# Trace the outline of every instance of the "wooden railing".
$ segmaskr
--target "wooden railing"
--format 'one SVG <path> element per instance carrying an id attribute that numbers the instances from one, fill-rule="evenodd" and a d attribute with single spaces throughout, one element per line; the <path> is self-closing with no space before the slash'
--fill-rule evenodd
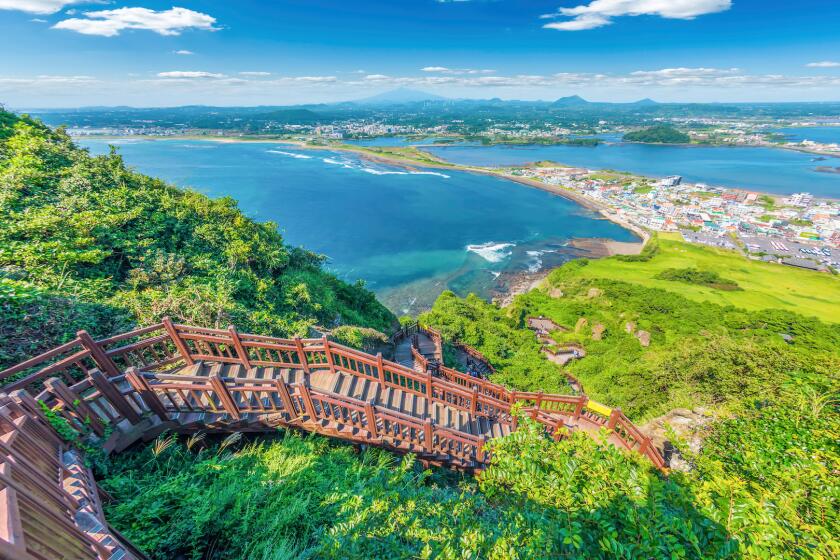
<path id="1" fill-rule="evenodd" d="M 111 558 L 142 560 L 147 558 L 109 528 L 105 520 L 95 482 L 76 451 L 68 449 L 44 418 L 33 399 L 21 390 L 11 395 L 0 395 L 0 519 L 0 557 L 5 559 L 26 560 L 62 559 L 71 560 L 103 560 Z"/>
<path id="2" fill-rule="evenodd" d="M 8 380 L 4 390 L 25 389 L 57 410 L 75 427 L 103 436 L 107 427 L 126 421 L 136 425 L 147 412 L 168 420 L 169 414 L 195 412 L 200 402 L 204 410 L 219 410 L 236 417 L 243 414 L 275 412 L 284 402 L 284 390 L 276 386 L 276 381 L 217 379 L 213 388 L 206 385 L 215 378 L 188 379 L 171 371 L 199 362 L 239 365 L 247 370 L 253 367 L 298 369 L 307 374 L 323 370 L 343 373 L 370 380 L 478 416 L 513 426 L 511 406 L 520 401 L 526 412 L 539 411 L 535 418 L 553 431 L 559 418 L 568 428 L 605 426 L 622 447 L 642 453 L 658 467 L 665 466 L 660 454 L 621 411 L 598 407 L 584 395 L 556 395 L 514 392 L 488 380 L 473 377 L 441 365 L 430 371 L 428 361 L 415 350 L 414 357 L 423 367 L 423 372 L 330 341 L 325 337 L 318 339 L 286 339 L 239 333 L 235 328 L 215 329 L 176 324 L 165 318 L 161 323 L 95 342 L 83 330 L 70 342 L 0 373 L 0 380 Z M 289 397 L 305 404 L 304 388 L 287 387 Z M 349 410 L 370 404 L 348 399 L 343 405 Z M 248 394 L 250 404 L 237 405 L 232 396 Z M 323 399 L 338 397 L 324 394 Z M 311 416 L 321 420 L 320 413 Z"/>
<path id="3" fill-rule="evenodd" d="M 146 558 L 106 525 L 93 476 L 53 430 L 41 407 L 81 434 L 98 438 L 106 451 L 123 448 L 140 437 L 151 437 L 163 430 L 273 430 L 279 425 L 293 426 L 350 440 L 418 454 L 425 462 L 480 469 L 490 461 L 485 438 L 442 426 L 429 419 L 404 414 L 376 404 L 311 387 L 308 376 L 319 371 L 340 372 L 403 391 L 469 414 L 470 419 L 484 417 L 515 430 L 517 420 L 511 409 L 516 405 L 555 437 L 562 437 L 565 428 L 582 428 L 591 433 L 601 426 L 610 430 L 610 442 L 648 457 L 658 468 L 665 468 L 662 456 L 620 410 L 594 403 L 584 395 L 558 395 L 512 391 L 484 379 L 475 378 L 439 364 L 434 369 L 417 350 L 413 356 L 425 371 L 419 371 L 331 342 L 327 339 L 285 339 L 238 333 L 235 328 L 214 329 L 175 324 L 165 318 L 161 323 L 95 342 L 84 330 L 68 343 L 0 372 L 4 393 L 0 393 L 0 519 L 0 557 L 24 560 L 62 559 L 103 560 L 112 556 L 141 560 Z M 225 363 L 237 368 L 266 367 L 263 378 L 222 375 Z M 213 364 L 207 376 L 189 376 L 179 370 L 199 362 Z M 289 368 L 304 373 L 288 384 L 278 370 Z"/>

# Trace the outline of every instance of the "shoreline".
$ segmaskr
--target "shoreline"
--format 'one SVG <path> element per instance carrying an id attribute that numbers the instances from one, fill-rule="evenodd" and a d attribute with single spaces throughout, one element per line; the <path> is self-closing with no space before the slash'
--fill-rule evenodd
<path id="1" fill-rule="evenodd" d="M 589 209 L 601 212 L 605 218 L 633 231 L 641 237 L 638 226 L 615 220 L 603 211 L 610 211 L 609 207 L 581 196 L 574 192 L 538 182 L 530 183 L 528 179 L 510 176 L 490 168 L 482 167 L 472 167 L 446 162 L 424 151 L 431 158 L 439 159 L 440 163 L 422 162 L 390 155 L 371 153 L 368 146 L 354 146 L 345 144 L 340 146 L 320 145 L 311 145 L 299 140 L 204 136 L 200 135 L 166 136 L 120 136 L 92 136 L 73 137 L 74 141 L 83 139 L 104 140 L 120 140 L 135 139 L 149 141 L 175 141 L 179 140 L 208 141 L 227 144 L 238 143 L 276 144 L 292 146 L 300 149 L 315 150 L 322 150 L 353 153 L 379 163 L 420 168 L 446 169 L 490 175 L 548 191 L 571 200 Z M 809 149 L 774 145 L 741 146 L 733 145 L 706 146 L 720 148 L 773 148 L 827 157 L 840 158 L 840 154 L 817 152 Z M 741 187 L 733 187 L 722 185 L 708 185 L 712 187 L 760 195 L 778 199 L 789 197 L 795 193 L 777 193 Z M 832 201 L 840 201 L 840 197 L 820 196 L 816 198 Z M 687 144 L 673 144 L 672 146 L 682 146 L 688 148 L 705 146 Z M 396 148 L 417 148 L 421 151 L 422 146 L 396 146 Z M 642 175 L 637 176 L 652 179 L 657 177 Z M 529 164 L 522 164 L 523 168 Z"/>

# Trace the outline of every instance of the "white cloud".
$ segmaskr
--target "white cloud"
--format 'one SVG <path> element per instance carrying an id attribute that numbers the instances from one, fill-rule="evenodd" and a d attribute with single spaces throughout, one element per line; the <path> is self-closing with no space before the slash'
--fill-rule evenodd
<path id="1" fill-rule="evenodd" d="M 840 62 L 834 61 L 821 61 L 819 62 L 812 62 L 807 64 L 806 66 L 812 68 L 835 68 L 840 67 Z"/>
<path id="2" fill-rule="evenodd" d="M 214 26 L 216 19 L 210 15 L 179 7 L 174 7 L 168 10 L 158 11 L 139 7 L 112 9 L 84 13 L 84 18 L 74 18 L 63 20 L 57 23 L 53 28 L 75 31 L 83 34 L 110 37 L 119 35 L 121 31 L 128 29 L 148 30 L 163 35 L 171 36 L 178 35 L 183 31 L 189 29 L 215 31 L 219 29 Z"/>
<path id="3" fill-rule="evenodd" d="M 91 4 L 96 3 L 103 3 L 102 1 L 92 0 L 0 0 L 0 10 L 14 10 L 37 14 L 42 14 L 46 15 L 56 13 L 66 6 L 74 4 L 85 3 Z"/>
<path id="4" fill-rule="evenodd" d="M 572 19 L 546 24 L 545 28 L 567 31 L 575 31 L 586 30 L 604 26 L 611 24 L 613 17 L 649 15 L 672 19 L 693 19 L 697 16 L 729 10 L 732 5 L 732 0 L 593 0 L 589 4 L 568 8 L 560 8 L 557 13 L 545 15 L 541 18 L 548 18 L 567 17 Z"/>
<path id="5" fill-rule="evenodd" d="M 575 93 L 596 98 L 629 98 L 650 97 L 680 101 L 717 99 L 722 101 L 797 100 L 822 100 L 835 98 L 840 86 L 840 75 L 827 72 L 804 76 L 772 74 L 752 74 L 736 68 L 676 67 L 645 69 L 622 73 L 598 73 L 570 72 L 505 75 L 450 75 L 418 72 L 414 75 L 398 76 L 379 74 L 337 76 L 250 76 L 246 73 L 227 73 L 193 70 L 171 70 L 150 75 L 103 79 L 86 76 L 0 76 L 0 97 L 21 106 L 84 104 L 149 104 L 150 99 L 162 104 L 180 103 L 277 104 L 280 96 L 292 96 L 296 102 L 331 101 L 353 99 L 363 94 L 401 86 L 421 89 L 451 96 L 533 98 L 550 99 Z"/>
<path id="6" fill-rule="evenodd" d="M 185 79 L 221 79 L 227 77 L 223 74 L 200 71 L 169 71 L 157 73 L 157 77 L 162 78 Z"/>
<path id="7" fill-rule="evenodd" d="M 292 80 L 297 82 L 314 83 L 329 83 L 337 81 L 337 78 L 334 76 L 298 76 L 300 77 L 284 78 L 280 80 Z"/>
<path id="8" fill-rule="evenodd" d="M 462 69 L 456 69 L 439 66 L 428 66 L 421 69 L 421 71 L 429 73 L 436 73 L 454 75 L 466 75 L 487 74 L 491 74 L 495 72 L 495 70 L 487 69 L 472 69 L 468 68 Z"/>
<path id="9" fill-rule="evenodd" d="M 748 74 L 737 68 L 677 67 L 652 70 L 640 70 L 624 74 L 581 73 L 525 74 L 507 76 L 455 75 L 390 76 L 379 74 L 372 74 L 360 79 L 341 82 L 346 85 L 361 87 L 403 86 L 423 88 L 429 87 L 502 88 L 546 88 L 557 89 L 573 87 L 578 88 L 652 88 L 675 89 L 681 88 L 704 89 L 743 89 L 748 92 L 751 88 L 804 89 L 840 87 L 840 77 L 820 76 L 790 76 L 774 74 Z"/>
<path id="10" fill-rule="evenodd" d="M 174 54 L 181 55 L 186 55 L 186 56 L 190 55 L 194 55 L 194 52 L 187 50 L 177 50 L 172 52 L 174 52 Z"/>
<path id="11" fill-rule="evenodd" d="M 256 71 L 242 71 L 244 72 L 239 72 L 240 75 L 254 77 L 264 77 L 269 76 L 272 74 L 270 72 Z"/>

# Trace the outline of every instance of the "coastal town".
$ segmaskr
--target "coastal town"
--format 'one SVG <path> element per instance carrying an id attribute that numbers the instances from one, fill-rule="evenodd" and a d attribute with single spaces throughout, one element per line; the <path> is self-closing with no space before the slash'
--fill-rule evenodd
<path id="1" fill-rule="evenodd" d="M 505 168 L 500 172 L 514 179 L 530 180 L 566 190 L 601 210 L 606 217 L 623 224 L 654 231 L 679 232 L 689 242 L 730 249 L 742 250 L 751 258 L 814 270 L 840 270 L 840 201 L 816 198 L 804 192 L 786 196 L 776 196 L 743 190 L 714 187 L 700 183 L 686 183 L 678 176 L 654 179 L 619 173 L 569 167 L 543 162 L 533 166 Z"/>

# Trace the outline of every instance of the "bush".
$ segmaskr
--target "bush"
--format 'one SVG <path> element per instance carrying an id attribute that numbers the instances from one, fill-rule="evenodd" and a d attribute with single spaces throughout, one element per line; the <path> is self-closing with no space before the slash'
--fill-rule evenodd
<path id="1" fill-rule="evenodd" d="M 5 297 L 3 304 L 14 313 L 16 335 L 0 341 L 0 368 L 14 362 L 19 354 L 18 348 L 51 347 L 71 338 L 80 324 L 95 333 L 108 334 L 134 323 L 148 324 L 170 314 L 176 321 L 222 328 L 233 322 L 242 330 L 283 336 L 304 335 L 315 323 L 331 327 L 350 323 L 383 331 L 389 329 L 396 318 L 360 283 L 349 285 L 321 269 L 323 258 L 305 250 L 286 247 L 275 223 L 258 223 L 244 216 L 231 198 L 212 199 L 195 192 L 179 189 L 128 169 L 117 154 L 95 157 L 76 147 L 62 131 L 53 132 L 36 121 L 0 111 L 0 271 L 6 280 L 38 290 L 41 296 L 13 302 L 15 295 Z M 38 333 L 39 325 L 47 326 L 35 339 L 22 339 L 21 332 Z M 33 329 L 20 324 L 22 315 Z"/>
<path id="2" fill-rule="evenodd" d="M 662 271 L 654 277 L 658 279 L 688 283 L 689 284 L 700 285 L 728 291 L 739 290 L 741 289 L 736 282 L 722 278 L 717 272 L 705 270 L 700 270 L 696 268 L 670 268 Z"/>

